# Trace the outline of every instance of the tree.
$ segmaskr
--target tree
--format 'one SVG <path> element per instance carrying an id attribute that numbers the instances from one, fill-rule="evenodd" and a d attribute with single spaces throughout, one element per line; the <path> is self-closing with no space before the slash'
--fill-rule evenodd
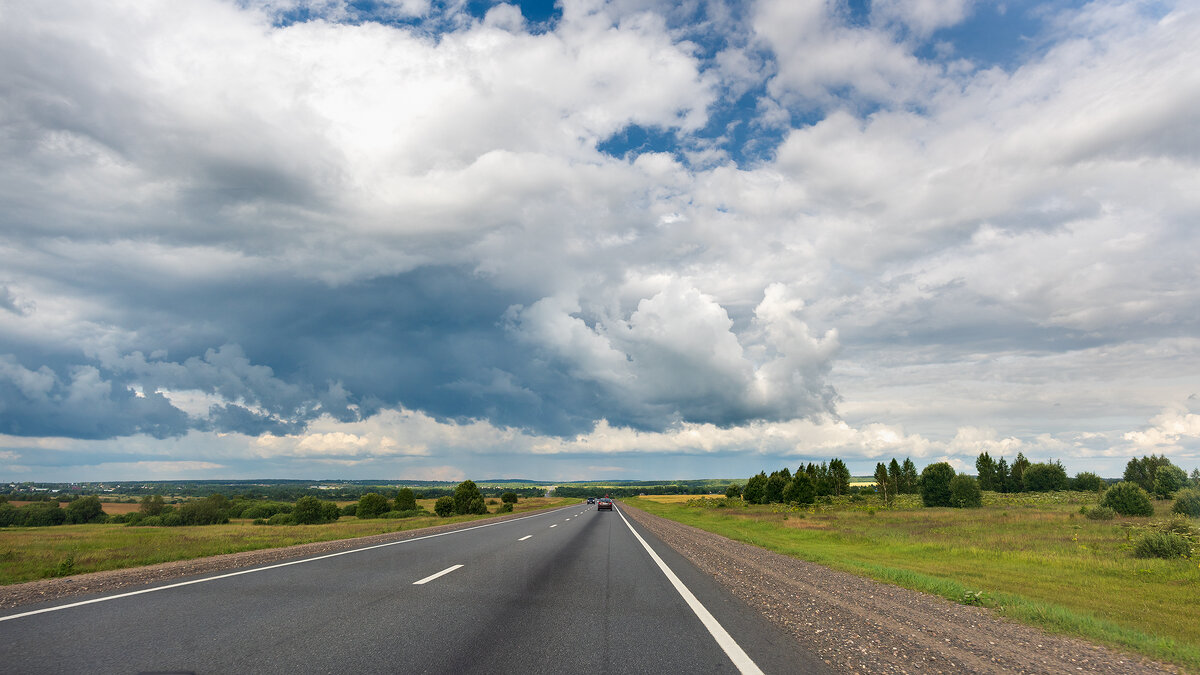
<path id="1" fill-rule="evenodd" d="M 454 499 L 452 496 L 444 496 L 437 499 L 434 506 L 435 513 L 440 517 L 448 517 L 453 515 L 455 506 Z"/>
<path id="2" fill-rule="evenodd" d="M 1128 462 L 1123 476 L 1124 481 L 1134 483 L 1148 492 L 1153 492 L 1156 475 L 1160 467 L 1172 465 L 1165 455 L 1159 456 L 1152 455 L 1140 458 L 1133 458 Z"/>
<path id="3" fill-rule="evenodd" d="M 103 522 L 106 518 L 99 498 L 95 496 L 87 496 L 70 502 L 65 509 L 65 522 L 69 524 L 79 524 L 95 522 Z"/>
<path id="4" fill-rule="evenodd" d="M 764 503 L 766 492 L 767 476 L 764 471 L 754 476 L 750 477 L 743 491 L 743 497 L 746 502 L 757 504 Z"/>
<path id="5" fill-rule="evenodd" d="M 910 458 L 906 458 L 902 466 L 901 473 L 901 482 L 898 489 L 901 494 L 914 494 L 918 492 L 919 488 L 919 478 L 914 464 Z"/>
<path id="6" fill-rule="evenodd" d="M 161 515 L 165 505 L 162 495 L 153 494 L 155 495 L 147 495 L 143 496 L 140 502 L 139 511 L 146 516 L 150 516 Z"/>
<path id="7" fill-rule="evenodd" d="M 876 491 L 882 499 L 884 503 L 890 505 L 893 497 L 892 491 L 888 475 L 887 467 L 880 461 L 875 468 L 874 477 L 876 485 Z"/>
<path id="8" fill-rule="evenodd" d="M 939 462 L 925 467 L 920 478 L 920 491 L 923 504 L 928 507 L 945 506 L 951 506 L 950 483 L 956 473 L 949 463 Z"/>
<path id="9" fill-rule="evenodd" d="M 1002 457 L 996 464 L 995 485 L 997 491 L 1006 493 L 1012 491 L 1011 484 L 1012 479 L 1008 464 L 1006 459 Z"/>
<path id="10" fill-rule="evenodd" d="M 508 491 L 509 492 L 504 492 L 501 496 L 502 503 L 511 504 L 515 504 L 519 501 L 519 497 L 516 492 Z M 413 508 L 415 508 L 415 500 L 414 504 Z"/>
<path id="11" fill-rule="evenodd" d="M 1190 479 L 1192 486 L 1196 488 L 1200 488 L 1200 467 L 1192 471 L 1190 475 Z"/>
<path id="12" fill-rule="evenodd" d="M 409 511 L 418 509 L 414 493 L 412 489 L 408 487 L 403 487 L 398 492 L 395 502 L 395 511 Z"/>
<path id="13" fill-rule="evenodd" d="M 829 469 L 826 463 L 822 462 L 820 465 L 815 467 L 816 476 L 814 483 L 817 495 L 824 496 L 833 495 L 833 489 Z"/>
<path id="14" fill-rule="evenodd" d="M 832 458 L 829 464 L 829 475 L 830 487 L 833 495 L 840 495 L 848 493 L 851 474 L 848 468 L 844 462 L 837 458 Z"/>
<path id="15" fill-rule="evenodd" d="M 771 473 L 767 480 L 765 491 L 764 503 L 779 503 L 784 501 L 783 494 L 788 482 L 790 482 L 790 478 L 785 478 L 781 472 L 776 471 Z"/>
<path id="16" fill-rule="evenodd" d="M 975 477 L 962 474 L 953 476 L 949 483 L 950 505 L 958 508 L 976 508 L 982 506 L 982 492 L 979 483 Z"/>
<path id="17" fill-rule="evenodd" d="M 998 491 L 997 486 L 997 467 L 996 463 L 986 451 L 979 455 L 975 463 L 978 479 L 978 483 L 981 490 Z"/>
<path id="18" fill-rule="evenodd" d="M 815 502 L 816 490 L 811 479 L 807 473 L 798 471 L 788 483 L 783 494 L 783 498 L 786 503 L 809 504 Z"/>
<path id="19" fill-rule="evenodd" d="M 1158 468 L 1155 474 L 1154 489 L 1154 493 L 1161 498 L 1168 498 L 1177 491 L 1187 486 L 1188 479 L 1187 475 L 1182 469 L 1172 464 L 1168 463 Z"/>
<path id="20" fill-rule="evenodd" d="M 356 512 L 356 516 L 360 519 L 370 519 L 377 518 L 389 510 L 388 500 L 382 495 L 374 492 L 370 492 L 363 495 L 360 498 Z"/>
<path id="21" fill-rule="evenodd" d="M 470 480 L 466 480 L 456 486 L 453 497 L 455 514 L 483 514 L 488 512 L 481 492 L 476 484 Z"/>
<path id="22" fill-rule="evenodd" d="M 902 484 L 902 470 L 900 465 L 893 456 L 888 466 L 888 472 L 889 480 L 896 495 L 903 493 L 901 488 Z"/>
<path id="23" fill-rule="evenodd" d="M 1081 472 L 1076 475 L 1072 482 L 1072 489 L 1079 491 L 1084 491 L 1097 492 L 1104 488 L 1104 480 L 1094 473 L 1090 472 Z"/>
<path id="24" fill-rule="evenodd" d="M 1172 508 L 1172 512 L 1182 514 L 1191 517 L 1200 517 L 1200 489 L 1192 488 L 1187 488 L 1177 492 L 1175 496 L 1176 500 Z"/>
<path id="25" fill-rule="evenodd" d="M 1148 493 L 1133 481 L 1122 481 L 1108 488 L 1104 493 L 1101 499 L 1100 505 L 1110 508 L 1122 515 L 1131 516 L 1150 516 L 1154 514 L 1154 509 Z"/>
<path id="26" fill-rule="evenodd" d="M 1010 468 L 1010 473 L 1011 479 L 1009 483 L 1011 492 L 1020 492 L 1026 490 L 1024 479 L 1024 473 L 1031 463 L 1020 451 Z"/>
<path id="27" fill-rule="evenodd" d="M 734 499 L 741 498 L 742 494 L 742 490 L 741 486 L 734 484 L 730 484 L 727 488 L 725 493 L 726 499 Z"/>
<path id="28" fill-rule="evenodd" d="M 1037 463 L 1031 464 L 1024 470 L 1023 481 L 1026 491 L 1041 492 L 1066 490 L 1069 480 L 1061 463 L 1054 463 Z"/>
<path id="29" fill-rule="evenodd" d="M 297 500 L 291 513 L 293 522 L 297 524 L 317 524 L 335 521 L 340 515 L 340 510 L 335 503 L 324 501 L 312 496 L 302 496 Z"/>

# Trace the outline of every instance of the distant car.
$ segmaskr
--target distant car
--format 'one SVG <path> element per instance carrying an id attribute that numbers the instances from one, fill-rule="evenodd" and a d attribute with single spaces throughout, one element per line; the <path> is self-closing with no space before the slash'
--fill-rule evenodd
<path id="1" fill-rule="evenodd" d="M 605 497 L 599 499 L 597 503 L 597 510 L 613 510 L 613 501 L 609 498 Z"/>
<path id="2" fill-rule="evenodd" d="M 592 497 L 588 497 L 590 498 L 587 498 L 587 504 L 592 504 L 596 503 L 596 498 Z"/>

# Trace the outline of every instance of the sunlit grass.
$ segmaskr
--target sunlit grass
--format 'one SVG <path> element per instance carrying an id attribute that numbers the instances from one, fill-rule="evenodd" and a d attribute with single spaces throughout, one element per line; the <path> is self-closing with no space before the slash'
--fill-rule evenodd
<path id="1" fill-rule="evenodd" d="M 1136 559 L 1131 554 L 1133 544 L 1151 520 L 1143 517 L 1092 522 L 1078 513 L 1080 505 L 1097 501 L 1091 493 L 1054 493 L 1047 495 L 989 495 L 982 509 L 921 508 L 911 496 L 899 508 L 885 509 L 877 502 L 840 499 L 834 504 L 789 511 L 780 507 L 698 508 L 654 498 L 631 499 L 629 503 L 646 511 L 805 560 L 962 601 L 967 592 L 983 592 L 984 603 L 1003 615 L 1048 629 L 1090 638 L 1200 670 L 1200 568 L 1196 559 Z M 1167 518 L 1170 502 L 1159 502 L 1157 518 Z"/>
<path id="2" fill-rule="evenodd" d="M 443 518 L 431 516 L 403 519 L 359 519 L 346 516 L 333 523 L 319 525 L 277 526 L 254 525 L 248 520 L 237 520 L 224 525 L 173 527 L 128 527 L 122 524 L 80 525 L 28 528 L 9 527 L 0 529 L 0 584 L 9 584 L 62 575 L 116 569 L 223 554 L 366 536 L 486 518 L 491 516 L 459 516 Z M 517 503 L 514 512 L 529 511 L 571 503 L 578 500 L 559 498 L 525 498 Z M 433 500 L 418 500 L 419 505 L 432 509 Z"/>

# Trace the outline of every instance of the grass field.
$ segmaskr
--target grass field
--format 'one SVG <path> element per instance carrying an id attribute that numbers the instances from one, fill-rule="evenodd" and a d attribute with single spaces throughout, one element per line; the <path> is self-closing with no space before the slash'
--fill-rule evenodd
<path id="1" fill-rule="evenodd" d="M 1131 549 L 1152 518 L 1128 518 L 1094 522 L 1078 514 L 1080 505 L 1097 501 L 1093 493 L 1062 493 L 1001 495 L 986 492 L 984 509 L 924 508 L 910 495 L 894 510 L 869 501 L 854 504 L 842 498 L 832 505 L 790 511 L 778 505 L 743 508 L 695 508 L 675 496 L 629 499 L 628 503 L 646 511 L 805 560 L 963 602 L 988 606 L 1003 616 L 1051 630 L 1113 645 L 1200 671 L 1200 567 L 1196 558 L 1170 560 L 1134 558 Z M 1157 519 L 1167 518 L 1170 502 L 1157 502 Z"/>
<path id="2" fill-rule="evenodd" d="M 128 527 L 121 524 L 79 525 L 27 528 L 10 527 L 0 529 L 0 585 L 71 574 L 116 569 L 237 552 L 351 538 L 485 518 L 490 516 L 459 516 L 448 518 L 430 516 L 395 520 L 343 517 L 338 522 L 319 525 L 282 526 L 255 526 L 248 520 L 236 520 L 224 525 L 173 527 Z M 578 500 L 561 498 L 528 498 L 519 500 L 514 512 L 528 511 L 571 503 Z M 432 511 L 433 500 L 418 500 L 418 504 Z"/>

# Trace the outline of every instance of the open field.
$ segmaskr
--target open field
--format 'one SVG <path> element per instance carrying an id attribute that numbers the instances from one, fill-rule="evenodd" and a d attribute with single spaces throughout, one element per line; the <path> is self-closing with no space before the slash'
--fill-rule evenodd
<path id="1" fill-rule="evenodd" d="M 343 517 L 338 522 L 319 525 L 278 526 L 256 526 L 243 518 L 224 525 L 170 527 L 128 527 L 122 524 L 83 525 L 25 528 L 0 528 L 0 585 L 70 574 L 116 569 L 237 552 L 351 538 L 484 518 L 490 516 L 458 516 L 447 518 L 431 516 L 395 520 L 387 519 L 360 520 L 353 517 Z M 514 512 L 528 511 L 570 503 L 577 500 L 554 498 L 530 498 L 519 500 Z M 433 500 L 418 500 L 418 504 L 432 510 Z"/>
<path id="2" fill-rule="evenodd" d="M 1080 505 L 1097 501 L 1094 493 L 1063 493 L 999 495 L 988 492 L 982 509 L 923 508 L 908 494 L 897 509 L 884 509 L 873 497 L 855 504 L 842 497 L 833 504 L 794 510 L 778 505 L 743 508 L 696 508 L 674 498 L 648 497 L 628 500 L 630 504 L 655 514 L 795 557 L 906 587 L 941 595 L 955 601 L 988 606 L 1001 615 L 1039 627 L 1117 646 L 1200 671 L 1200 570 L 1197 559 L 1139 559 L 1132 556 L 1132 547 L 1151 520 L 1167 518 L 1171 502 L 1156 502 L 1157 517 L 1091 521 L 1078 514 Z"/>

